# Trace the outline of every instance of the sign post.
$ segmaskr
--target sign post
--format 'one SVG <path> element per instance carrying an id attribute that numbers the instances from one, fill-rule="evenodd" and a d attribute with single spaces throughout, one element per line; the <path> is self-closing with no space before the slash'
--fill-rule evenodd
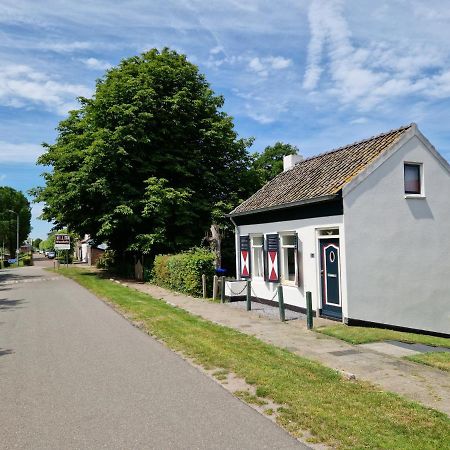
<path id="1" fill-rule="evenodd" d="M 68 255 L 70 248 L 70 235 L 66 234 L 56 234 L 55 237 L 55 250 L 66 250 L 66 267 L 68 267 Z"/>

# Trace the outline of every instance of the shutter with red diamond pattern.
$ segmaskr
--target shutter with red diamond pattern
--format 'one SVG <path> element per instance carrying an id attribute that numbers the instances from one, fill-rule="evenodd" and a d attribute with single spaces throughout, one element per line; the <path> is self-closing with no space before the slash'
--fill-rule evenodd
<path id="1" fill-rule="evenodd" d="M 267 248 L 267 255 L 266 259 L 267 263 L 267 281 L 272 282 L 279 282 L 279 238 L 278 234 L 270 234 L 266 236 Z"/>
<path id="2" fill-rule="evenodd" d="M 243 279 L 250 278 L 250 241 L 249 236 L 240 236 L 240 277 Z"/>

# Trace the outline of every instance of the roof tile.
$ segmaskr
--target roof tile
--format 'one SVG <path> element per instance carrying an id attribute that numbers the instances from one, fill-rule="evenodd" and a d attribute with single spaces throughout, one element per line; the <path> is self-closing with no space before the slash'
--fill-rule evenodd
<path id="1" fill-rule="evenodd" d="M 378 156 L 389 148 L 401 138 L 403 134 L 415 124 L 411 124 L 373 137 L 308 158 L 297 164 L 291 169 L 280 174 L 270 181 L 253 195 L 233 210 L 231 214 L 251 212 L 257 210 L 291 203 L 336 194 Z"/>

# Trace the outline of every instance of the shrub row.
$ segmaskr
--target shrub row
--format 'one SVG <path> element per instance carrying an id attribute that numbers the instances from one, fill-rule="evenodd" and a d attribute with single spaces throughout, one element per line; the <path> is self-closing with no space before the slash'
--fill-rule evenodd
<path id="1" fill-rule="evenodd" d="M 207 281 L 208 297 L 211 293 L 212 289 L 212 279 L 214 275 L 214 254 L 205 249 L 196 248 L 189 251 L 174 255 L 160 255 L 156 256 L 152 272 L 152 282 L 162 287 L 168 288 L 195 296 L 202 296 L 202 274 L 206 275 Z"/>
<path id="2" fill-rule="evenodd" d="M 24 267 L 25 266 L 29 266 L 33 265 L 32 257 L 28 255 L 24 255 L 22 259 Z"/>

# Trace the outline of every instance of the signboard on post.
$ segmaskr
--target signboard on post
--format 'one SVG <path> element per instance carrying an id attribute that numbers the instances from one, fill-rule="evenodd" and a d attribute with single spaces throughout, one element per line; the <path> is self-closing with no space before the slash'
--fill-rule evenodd
<path id="1" fill-rule="evenodd" d="M 56 234 L 55 237 L 55 250 L 70 250 L 70 235 L 66 234 Z"/>

